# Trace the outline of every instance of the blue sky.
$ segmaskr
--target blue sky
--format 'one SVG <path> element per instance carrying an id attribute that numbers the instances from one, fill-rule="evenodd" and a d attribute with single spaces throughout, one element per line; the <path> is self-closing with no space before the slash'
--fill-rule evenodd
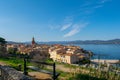
<path id="1" fill-rule="evenodd" d="M 6 40 L 11 41 L 17 41 L 21 42 L 26 41 L 31 41 L 31 39 L 34 35 L 36 41 L 55 41 L 74 40 L 105 40 L 117 38 L 120 38 L 120 4 L 119 6 L 120 0 L 0 0 L 0 36 L 5 38 Z"/>

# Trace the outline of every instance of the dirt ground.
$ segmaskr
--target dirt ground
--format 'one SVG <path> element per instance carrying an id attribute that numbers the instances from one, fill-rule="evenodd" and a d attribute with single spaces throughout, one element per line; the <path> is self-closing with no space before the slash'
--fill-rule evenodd
<path id="1" fill-rule="evenodd" d="M 38 72 L 29 72 L 28 75 L 37 79 L 38 80 L 52 80 L 52 79 L 51 75 L 49 75 L 44 73 Z"/>
<path id="2" fill-rule="evenodd" d="M 0 62 L 0 65 L 4 66 L 8 64 L 5 63 L 3 62 Z"/>

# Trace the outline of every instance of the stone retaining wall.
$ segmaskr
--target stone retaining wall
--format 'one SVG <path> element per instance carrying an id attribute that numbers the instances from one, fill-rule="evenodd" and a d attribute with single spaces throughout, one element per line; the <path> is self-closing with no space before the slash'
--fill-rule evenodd
<path id="1" fill-rule="evenodd" d="M 0 66 L 0 70 L 2 70 L 0 72 L 1 76 L 1 80 L 35 80 L 25 75 L 14 69 L 7 66 Z"/>

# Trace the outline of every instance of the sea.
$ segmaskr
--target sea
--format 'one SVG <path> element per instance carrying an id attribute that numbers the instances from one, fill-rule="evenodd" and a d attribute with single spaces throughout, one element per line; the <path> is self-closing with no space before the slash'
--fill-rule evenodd
<path id="1" fill-rule="evenodd" d="M 91 59 L 109 59 L 116 60 L 120 60 L 120 44 L 72 44 L 78 46 L 79 46 L 84 49 L 90 51 L 92 51 L 94 55 L 93 56 Z"/>

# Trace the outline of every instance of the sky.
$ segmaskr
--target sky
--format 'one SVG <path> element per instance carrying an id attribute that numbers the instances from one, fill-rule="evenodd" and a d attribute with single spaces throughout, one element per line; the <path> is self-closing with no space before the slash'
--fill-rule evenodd
<path id="1" fill-rule="evenodd" d="M 34 37 L 36 41 L 62 41 L 81 40 L 106 40 L 120 38 L 120 0 L 0 0 L 0 37 L 2 37 L 9 41 L 23 42 L 32 40 L 32 37 Z"/>

